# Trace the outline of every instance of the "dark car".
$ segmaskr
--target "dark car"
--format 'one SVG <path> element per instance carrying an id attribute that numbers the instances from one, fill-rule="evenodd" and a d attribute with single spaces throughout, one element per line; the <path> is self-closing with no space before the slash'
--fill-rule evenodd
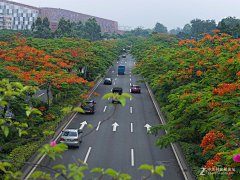
<path id="1" fill-rule="evenodd" d="M 94 104 L 97 104 L 92 100 L 86 100 L 81 106 L 81 107 L 84 111 L 86 113 L 90 113 L 94 114 L 95 112 L 95 108 Z"/>
<path id="2" fill-rule="evenodd" d="M 112 85 L 112 79 L 110 78 L 105 78 L 104 80 L 104 84 L 108 84 Z"/>
<path id="3" fill-rule="evenodd" d="M 124 54 L 123 53 L 122 58 L 126 58 L 126 55 Z"/>
<path id="4" fill-rule="evenodd" d="M 64 130 L 61 137 L 60 142 L 61 143 L 63 143 L 69 146 L 75 146 L 79 148 L 80 144 L 82 141 L 82 133 L 84 133 L 80 130 L 75 128 L 68 128 Z"/>
<path id="5" fill-rule="evenodd" d="M 112 89 L 112 93 L 116 93 L 120 95 L 122 94 L 123 89 L 120 87 L 115 87 Z M 112 103 L 119 103 L 121 102 L 117 101 L 117 99 L 113 98 L 112 101 Z"/>
<path id="6" fill-rule="evenodd" d="M 141 93 L 141 87 L 138 85 L 132 85 L 131 88 L 131 93 L 136 92 Z"/>

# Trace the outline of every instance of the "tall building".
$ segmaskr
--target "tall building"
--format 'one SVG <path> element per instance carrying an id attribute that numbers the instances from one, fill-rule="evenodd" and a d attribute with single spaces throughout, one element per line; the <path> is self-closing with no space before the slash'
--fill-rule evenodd
<path id="1" fill-rule="evenodd" d="M 2 16 L 0 13 L 0 29 L 12 29 L 12 24 L 13 20 L 12 15 L 6 15 L 2 14 Z"/>
<path id="2" fill-rule="evenodd" d="M 5 0 L 0 0 L 0 15 L 11 15 L 12 17 L 12 29 L 16 30 L 21 29 L 31 29 L 32 24 L 37 18 L 39 15 L 42 19 L 47 16 L 50 21 L 50 27 L 52 30 L 56 30 L 58 25 L 58 22 L 62 16 L 66 19 L 70 19 L 71 23 L 73 21 L 78 22 L 80 19 L 84 25 L 86 21 L 90 18 L 91 18 L 95 17 L 98 23 L 101 27 L 101 31 L 103 32 L 107 31 L 107 32 L 111 33 L 115 31 L 117 32 L 118 30 L 118 22 L 93 16 L 80 13 L 62 9 L 58 8 L 49 8 L 47 7 L 43 8 L 39 8 L 11 1 Z M 0 21 L 0 27 L 1 25 L 1 19 Z"/>

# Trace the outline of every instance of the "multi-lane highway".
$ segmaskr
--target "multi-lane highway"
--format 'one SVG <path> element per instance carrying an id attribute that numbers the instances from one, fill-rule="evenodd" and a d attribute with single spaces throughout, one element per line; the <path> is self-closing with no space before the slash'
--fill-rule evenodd
<path id="1" fill-rule="evenodd" d="M 98 126 L 98 128 L 84 138 L 79 148 L 71 147 L 66 151 L 62 153 L 63 158 L 58 158 L 50 163 L 50 166 L 54 166 L 58 164 L 63 164 L 67 167 L 68 164 L 77 162 L 75 160 L 80 159 L 89 164 L 89 170 L 83 171 L 85 175 L 85 180 L 100 176 L 98 173 L 91 173 L 89 172 L 92 168 L 97 167 L 106 169 L 111 168 L 117 171 L 131 175 L 133 180 L 139 180 L 144 176 L 148 176 L 150 171 L 144 170 L 137 170 L 139 166 L 143 164 L 155 165 L 164 165 L 166 168 L 163 179 L 158 175 L 151 176 L 150 180 L 157 180 L 161 179 L 170 180 L 183 180 L 184 178 L 172 149 L 171 148 L 161 149 L 155 146 L 154 142 L 164 134 L 164 130 L 156 137 L 152 135 L 146 135 L 147 131 L 146 124 L 153 125 L 160 124 L 159 118 L 153 103 L 146 87 L 144 83 L 135 82 L 143 77 L 132 75 L 131 70 L 134 66 L 135 61 L 132 59 L 130 54 L 125 58 L 120 58 L 120 61 L 115 61 L 114 66 L 110 68 L 106 76 L 113 79 L 113 85 L 103 85 L 102 81 L 95 91 L 101 95 L 99 96 L 90 96 L 96 103 L 96 111 L 94 115 L 88 114 L 77 114 L 70 123 L 68 127 L 72 127 L 79 128 L 84 121 L 94 126 L 92 127 Z M 113 113 L 114 107 L 108 108 L 112 103 L 111 99 L 100 100 L 105 93 L 110 93 L 113 87 L 122 87 L 124 93 L 130 93 L 130 85 L 136 84 L 141 85 L 141 94 L 131 94 L 134 98 L 133 100 L 127 99 L 126 107 L 117 107 L 116 111 L 111 119 L 102 124 L 101 122 Z M 118 75 L 117 72 L 118 65 L 126 65 L 125 75 Z M 88 133 L 90 130 L 85 125 L 83 128 L 83 135 Z M 114 122 L 118 124 L 118 126 L 113 126 Z M 110 177 L 105 177 L 104 179 L 110 179 Z M 56 179 L 62 179 L 60 176 Z"/>

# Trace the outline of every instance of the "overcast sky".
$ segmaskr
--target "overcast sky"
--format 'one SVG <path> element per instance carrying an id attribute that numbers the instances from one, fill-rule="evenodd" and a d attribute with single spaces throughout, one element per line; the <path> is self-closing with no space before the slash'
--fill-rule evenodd
<path id="1" fill-rule="evenodd" d="M 226 17 L 231 16 L 235 16 L 236 18 L 240 18 L 240 0 L 13 0 L 20 3 L 21 3 L 38 7 L 48 7 L 59 8 L 73 11 L 90 15 L 117 21 L 119 25 L 123 25 L 128 26 L 135 28 L 139 26 L 143 26 L 145 28 L 153 28 L 157 22 L 159 22 L 166 26 L 170 30 L 177 27 L 183 28 L 185 24 L 190 22 L 193 19 L 198 18 L 204 20 L 213 19 L 217 22 Z"/>

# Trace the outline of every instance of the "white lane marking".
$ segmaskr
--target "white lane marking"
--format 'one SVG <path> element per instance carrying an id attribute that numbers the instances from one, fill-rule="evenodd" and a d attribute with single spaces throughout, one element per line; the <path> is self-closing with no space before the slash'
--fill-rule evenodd
<path id="1" fill-rule="evenodd" d="M 117 80 L 117 78 L 114 79 Z"/>
<path id="2" fill-rule="evenodd" d="M 103 112 L 105 112 L 107 107 L 108 106 L 105 106 Z"/>
<path id="3" fill-rule="evenodd" d="M 130 100 L 131 101 L 132 101 L 131 97 Z"/>
<path id="4" fill-rule="evenodd" d="M 131 88 L 130 91 L 131 93 Z"/>
<path id="5" fill-rule="evenodd" d="M 149 124 L 145 124 L 147 125 L 143 126 L 147 128 L 147 133 L 149 131 L 151 126 Z M 151 132 L 150 131 L 150 133 L 151 133 Z"/>
<path id="6" fill-rule="evenodd" d="M 120 126 L 115 122 L 116 123 L 112 124 L 113 128 L 113 131 L 116 131 L 117 126 Z"/>
<path id="7" fill-rule="evenodd" d="M 86 124 L 87 126 L 87 122 L 85 121 L 79 124 L 81 124 L 81 127 L 78 129 L 82 130 L 83 129 Z"/>
<path id="8" fill-rule="evenodd" d="M 33 172 L 37 167 L 38 166 L 34 166 L 30 172 L 29 173 L 27 177 L 25 178 L 28 179 Z M 76 112 L 75 114 L 67 124 L 65 127 L 64 131 L 66 128 L 66 126 L 67 128 L 70 123 L 71 123 L 72 119 L 74 119 L 77 114 Z M 43 155 L 37 162 L 36 164 L 40 164 L 40 163 L 46 155 Z M 62 134 L 63 133 L 59 133 L 59 134 L 55 139 L 54 141 L 58 141 L 57 140 Z"/>
<path id="9" fill-rule="evenodd" d="M 118 74 L 117 75 L 118 77 Z"/>
<path id="10" fill-rule="evenodd" d="M 115 85 L 115 82 L 112 84 Z"/>
<path id="11" fill-rule="evenodd" d="M 132 107 L 130 107 L 130 113 L 132 113 Z"/>
<path id="12" fill-rule="evenodd" d="M 43 93 L 38 96 L 38 97 L 42 96 L 44 93 Z"/>
<path id="13" fill-rule="evenodd" d="M 88 151 L 84 160 L 84 163 L 86 163 L 91 150 L 91 147 L 89 147 Z"/>
<path id="14" fill-rule="evenodd" d="M 131 75 L 130 76 L 131 78 Z"/>
<path id="15" fill-rule="evenodd" d="M 113 70 L 112 73 L 114 72 Z"/>
<path id="16" fill-rule="evenodd" d="M 118 63 L 118 62 L 117 61 L 117 63 Z"/>
<path id="17" fill-rule="evenodd" d="M 109 96 L 108 101 L 110 98 Z"/>
<path id="18" fill-rule="evenodd" d="M 130 85 L 131 87 L 131 82 Z"/>
<path id="19" fill-rule="evenodd" d="M 125 61 L 125 63 L 126 63 L 126 62 Z"/>
<path id="20" fill-rule="evenodd" d="M 131 77 L 130 80 L 131 82 Z"/>
<path id="21" fill-rule="evenodd" d="M 131 123 L 131 132 L 133 132 L 133 123 Z"/>
<path id="22" fill-rule="evenodd" d="M 134 166 L 134 151 L 135 150 L 131 149 L 131 166 Z"/>
<path id="23" fill-rule="evenodd" d="M 101 121 L 99 121 L 98 126 L 97 126 L 96 130 L 97 132 L 101 123 Z"/>

